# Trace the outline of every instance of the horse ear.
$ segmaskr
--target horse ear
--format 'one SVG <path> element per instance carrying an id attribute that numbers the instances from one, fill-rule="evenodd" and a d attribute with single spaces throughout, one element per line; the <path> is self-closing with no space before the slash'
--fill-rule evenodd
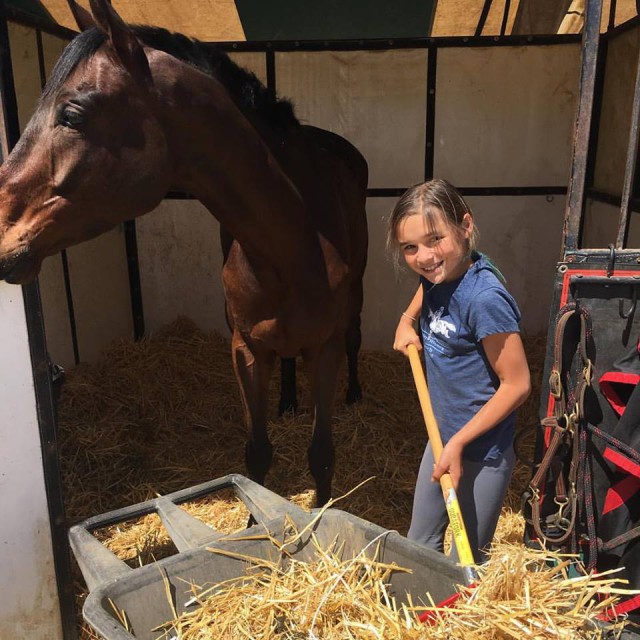
<path id="1" fill-rule="evenodd" d="M 141 44 L 131 29 L 122 19 L 112 6 L 110 0 L 90 0 L 91 10 L 97 27 L 104 32 L 108 40 L 122 63 L 132 76 L 140 82 L 147 83 L 152 79 L 147 58 Z"/>
<path id="2" fill-rule="evenodd" d="M 82 32 L 96 26 L 91 13 L 85 9 L 74 0 L 67 0 L 68 5 L 72 13 L 78 27 Z"/>

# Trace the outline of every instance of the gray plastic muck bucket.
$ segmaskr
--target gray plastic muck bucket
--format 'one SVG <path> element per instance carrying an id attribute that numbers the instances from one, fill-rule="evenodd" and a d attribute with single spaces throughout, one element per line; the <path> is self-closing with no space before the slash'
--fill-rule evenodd
<path id="1" fill-rule="evenodd" d="M 229 475 L 222 478 L 136 505 L 91 518 L 72 528 L 69 535 L 72 548 L 90 591 L 83 609 L 83 616 L 95 631 L 107 640 L 150 640 L 164 636 L 164 632 L 151 630 L 174 618 L 167 596 L 166 580 L 170 585 L 173 603 L 178 614 L 193 606 L 189 584 L 209 585 L 244 575 L 247 561 L 210 552 L 206 547 L 214 547 L 257 558 L 275 559 L 277 549 L 268 540 L 240 540 L 267 530 L 274 538 L 282 539 L 287 515 L 300 532 L 317 517 L 317 511 L 308 513 L 274 493 L 240 475 Z M 456 585 L 465 583 L 462 570 L 442 554 L 424 548 L 400 535 L 342 511 L 330 508 L 311 527 L 322 549 L 328 548 L 335 539 L 344 544 L 343 558 L 354 557 L 368 546 L 366 552 L 370 557 L 378 550 L 377 560 L 386 563 L 394 563 L 413 572 L 392 572 L 388 591 L 401 603 L 409 592 L 416 603 L 423 601 L 428 591 L 436 604 L 454 593 Z M 179 553 L 134 570 L 117 558 L 90 533 L 95 530 L 154 512 L 159 515 Z M 223 535 L 189 514 L 177 505 L 230 487 L 244 503 L 258 524 L 234 534 Z M 314 546 L 307 531 L 290 551 L 297 560 L 314 560 Z M 131 631 L 127 631 L 115 615 L 114 606 L 125 612 Z"/>

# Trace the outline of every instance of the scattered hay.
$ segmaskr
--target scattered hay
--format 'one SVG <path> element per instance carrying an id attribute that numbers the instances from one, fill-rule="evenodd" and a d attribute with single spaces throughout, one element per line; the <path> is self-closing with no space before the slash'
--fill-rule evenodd
<path id="1" fill-rule="evenodd" d="M 245 431 L 239 394 L 232 368 L 229 341 L 216 334 L 207 334 L 183 317 L 162 330 L 136 343 L 125 339 L 110 346 L 96 364 L 82 364 L 68 372 L 58 405 L 58 441 L 66 513 L 69 525 L 88 517 L 147 500 L 231 473 L 245 473 L 244 458 Z M 427 437 L 408 362 L 395 352 L 364 351 L 359 364 L 365 399 L 356 406 L 347 407 L 342 400 L 346 391 L 346 375 L 341 378 L 334 416 L 334 440 L 337 455 L 333 494 L 342 495 L 371 475 L 374 479 L 343 502 L 341 508 L 383 527 L 406 533 L 409 525 L 414 484 Z M 307 468 L 307 451 L 312 433 L 305 378 L 299 375 L 301 407 L 297 415 L 276 416 L 278 386 L 276 371 L 272 385 L 270 435 L 274 448 L 274 464 L 267 478 L 267 487 L 304 508 L 312 507 L 315 486 Z M 135 567 L 174 552 L 157 518 L 149 516 L 135 523 L 136 531 L 127 533 L 128 523 L 101 532 L 101 538 L 118 555 Z M 518 428 L 527 430 L 518 447 L 531 459 L 538 415 L 539 392 L 544 360 L 545 337 L 523 337 L 532 373 L 533 393 L 519 413 Z M 242 506 L 218 494 L 195 505 L 182 505 L 216 529 L 225 532 L 245 528 L 247 519 Z M 497 539 L 521 541 L 524 522 L 516 512 L 531 471 L 518 462 L 498 528 Z M 94 640 L 95 634 L 83 627 L 82 640 Z M 78 588 L 80 604 L 85 595 Z"/>

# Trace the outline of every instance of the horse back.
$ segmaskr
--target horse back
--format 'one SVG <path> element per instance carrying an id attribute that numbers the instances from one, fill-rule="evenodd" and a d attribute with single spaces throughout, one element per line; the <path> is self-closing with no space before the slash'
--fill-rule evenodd
<path id="1" fill-rule="evenodd" d="M 307 138 L 316 146 L 331 157 L 335 168 L 340 175 L 346 176 L 346 181 L 334 180 L 332 185 L 335 189 L 340 181 L 343 186 L 340 200 L 348 204 L 339 208 L 339 214 L 342 218 L 347 231 L 350 259 L 349 261 L 353 279 L 361 280 L 366 264 L 368 244 L 368 236 L 366 210 L 366 203 L 368 180 L 368 165 L 366 159 L 354 145 L 339 135 L 329 131 L 309 125 L 302 125 L 302 129 Z"/>
<path id="2" fill-rule="evenodd" d="M 302 125 L 302 128 L 309 137 L 321 148 L 327 151 L 345 163 L 355 179 L 358 186 L 365 192 L 365 197 L 368 183 L 368 165 L 366 160 L 357 148 L 347 140 L 339 135 L 324 129 L 309 125 Z"/>

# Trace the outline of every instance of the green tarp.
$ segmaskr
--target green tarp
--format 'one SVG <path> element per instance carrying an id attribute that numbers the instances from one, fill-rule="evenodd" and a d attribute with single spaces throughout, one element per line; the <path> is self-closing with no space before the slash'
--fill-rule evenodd
<path id="1" fill-rule="evenodd" d="M 38 0 L 4 0 L 5 7 L 15 9 L 21 12 L 21 13 L 29 15 L 42 20 L 45 20 L 53 24 L 56 24 L 49 12 L 46 10 Z"/>
<path id="2" fill-rule="evenodd" d="M 406 37 L 427 37 L 430 33 L 436 0 L 325 0 L 321 1 L 299 0 L 234 0 L 247 40 L 297 40 L 401 38 Z"/>

